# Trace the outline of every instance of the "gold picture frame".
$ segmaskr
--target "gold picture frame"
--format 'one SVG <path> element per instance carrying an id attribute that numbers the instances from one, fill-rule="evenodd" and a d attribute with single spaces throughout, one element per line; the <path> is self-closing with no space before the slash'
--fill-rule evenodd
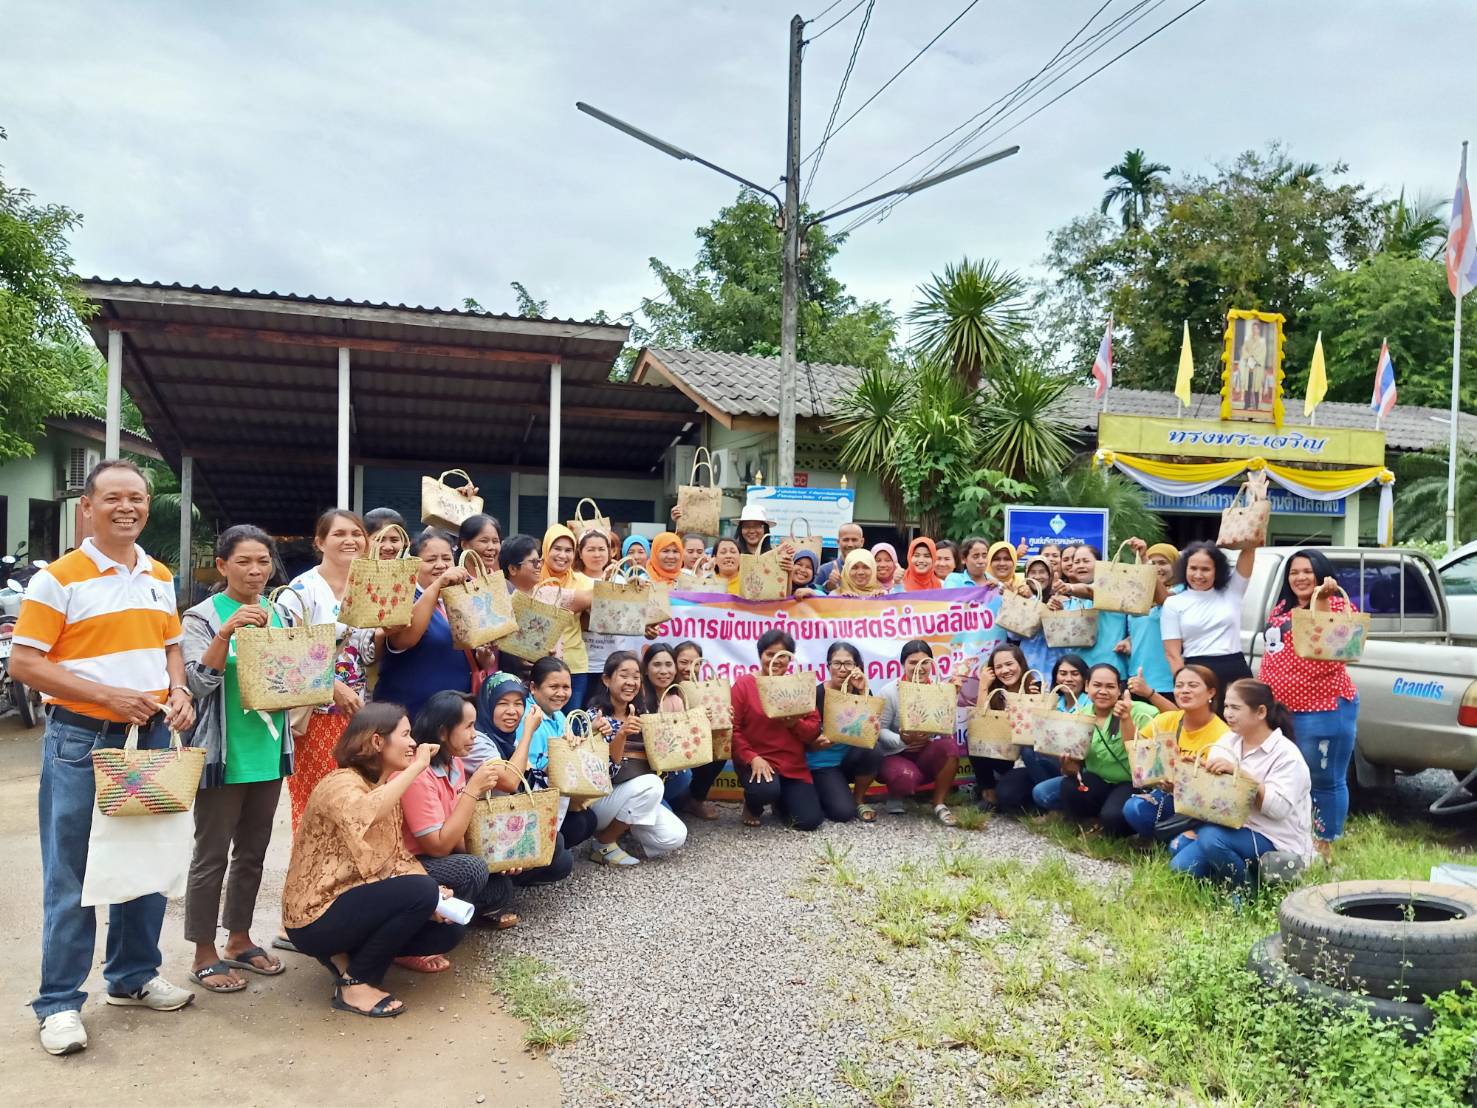
<path id="1" fill-rule="evenodd" d="M 1280 429 L 1284 419 L 1283 388 L 1284 316 L 1280 314 L 1238 309 L 1228 311 L 1222 359 L 1221 419 L 1269 422 Z"/>

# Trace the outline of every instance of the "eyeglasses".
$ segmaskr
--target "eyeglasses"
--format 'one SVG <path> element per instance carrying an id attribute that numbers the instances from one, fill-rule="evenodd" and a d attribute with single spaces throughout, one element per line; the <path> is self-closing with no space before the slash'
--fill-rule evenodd
<path id="1" fill-rule="evenodd" d="M 543 564 L 543 559 L 538 556 L 531 556 L 525 560 L 521 565 L 531 568 L 535 568 Z"/>

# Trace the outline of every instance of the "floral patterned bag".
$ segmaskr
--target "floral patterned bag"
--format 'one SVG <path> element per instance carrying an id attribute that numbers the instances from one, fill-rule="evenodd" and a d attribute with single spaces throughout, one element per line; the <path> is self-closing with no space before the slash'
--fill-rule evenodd
<path id="1" fill-rule="evenodd" d="M 596 736 L 589 713 L 578 709 L 567 713 L 564 734 L 548 741 L 546 774 L 550 787 L 563 796 L 584 799 L 597 799 L 612 793 L 608 744 Z"/>
<path id="2" fill-rule="evenodd" d="M 740 558 L 739 595 L 748 600 L 781 600 L 789 593 L 789 578 L 782 563 L 782 552 L 778 549 L 773 548 L 755 555 L 742 554 Z M 772 543 L 772 535 L 766 534 L 765 538 Z"/>
<path id="3" fill-rule="evenodd" d="M 1028 580 L 1028 585 L 1035 590 L 1035 596 L 1023 596 L 1013 591 L 1003 592 L 996 620 L 998 625 L 1022 639 L 1034 638 L 1041 631 L 1044 606 L 1040 600 L 1041 588 L 1037 582 Z"/>
<path id="4" fill-rule="evenodd" d="M 856 685 L 859 691 L 855 693 L 840 689 L 825 688 L 822 735 L 834 743 L 870 749 L 875 747 L 880 737 L 881 723 L 886 704 L 882 697 L 865 694 L 866 680 L 860 669 L 853 669 L 847 678 L 846 685 Z"/>
<path id="5" fill-rule="evenodd" d="M 678 507 L 680 511 L 680 524 L 683 532 L 717 536 L 720 530 L 721 491 L 716 482 L 709 451 L 705 448 L 700 447 L 695 451 L 689 484 L 678 486 Z M 698 471 L 704 467 L 708 468 L 709 484 L 703 487 L 696 484 Z"/>
<path id="6" fill-rule="evenodd" d="M 346 626 L 362 628 L 395 628 L 407 626 L 411 622 L 419 561 L 408 556 L 409 538 L 403 528 L 393 524 L 370 537 L 367 556 L 354 558 L 351 563 L 338 618 Z M 378 557 L 379 539 L 387 532 L 398 532 L 402 540 L 401 553 L 394 559 L 382 560 Z"/>
<path id="7" fill-rule="evenodd" d="M 931 673 L 932 659 L 920 659 L 913 669 L 912 680 L 900 679 L 898 685 L 898 732 L 912 732 L 936 735 L 951 735 L 955 733 L 956 719 L 957 689 L 951 684 L 938 684 L 921 682 L 917 679 L 926 667 Z"/>
<path id="8" fill-rule="evenodd" d="M 546 584 L 542 581 L 531 596 L 515 591 L 510 602 L 518 626 L 517 631 L 497 642 L 499 651 L 532 662 L 553 653 L 565 630 L 572 623 L 573 615 L 557 603 L 558 598 L 552 603 L 537 598 L 538 591 Z M 548 583 L 558 584 L 548 578 Z"/>
<path id="9" fill-rule="evenodd" d="M 1009 712 L 1003 707 L 1005 693 L 1003 689 L 993 687 L 986 699 L 985 705 L 977 706 L 969 711 L 966 734 L 969 754 L 973 756 L 1004 760 L 1014 762 L 1020 755 L 1020 745 L 1012 740 Z M 994 708 L 987 706 L 998 699 L 1002 707 Z"/>
<path id="10" fill-rule="evenodd" d="M 510 795 L 482 798 L 477 801 L 467 836 L 467 852 L 484 858 L 491 874 L 514 869 L 537 869 L 549 864 L 555 850 L 559 819 L 559 792 L 552 788 L 532 791 L 525 777 L 522 791 Z"/>
<path id="11" fill-rule="evenodd" d="M 694 669 L 695 680 L 678 682 L 687 702 L 702 706 L 707 712 L 712 734 L 714 761 L 725 760 L 731 757 L 732 721 L 732 683 L 726 678 L 718 677 L 711 663 L 702 663 L 703 670 Z M 708 675 L 705 679 L 699 675 L 705 671 Z"/>
<path id="12" fill-rule="evenodd" d="M 594 530 L 608 536 L 612 529 L 609 517 L 602 516 L 598 505 L 593 499 L 586 497 L 577 502 L 574 518 L 567 521 L 568 528 L 575 537 L 576 547 L 586 530 Z M 583 517 L 581 513 L 585 504 L 590 504 L 594 514 L 589 518 Z"/>
<path id="13" fill-rule="evenodd" d="M 648 581 L 649 589 L 643 613 L 643 627 L 637 634 L 643 634 L 645 626 L 663 624 L 671 618 L 671 602 L 670 598 L 671 586 L 663 582 Z"/>
<path id="14" fill-rule="evenodd" d="M 1042 630 L 1048 646 L 1085 648 L 1095 645 L 1097 635 L 1098 613 L 1094 608 L 1077 608 L 1066 610 L 1043 609 L 1041 613 Z"/>
<path id="15" fill-rule="evenodd" d="M 659 773 L 674 772 L 708 764 L 714 761 L 711 726 L 706 708 L 694 705 L 679 685 L 669 686 L 658 699 L 658 705 L 675 689 L 686 707 L 680 712 L 660 711 L 640 716 L 642 739 L 648 764 Z"/>
<path id="16" fill-rule="evenodd" d="M 1345 608 L 1335 611 L 1330 598 L 1320 599 L 1316 594 L 1307 608 L 1295 608 L 1291 615 L 1292 644 L 1296 655 L 1306 659 L 1346 663 L 1357 662 L 1362 659 L 1371 617 L 1355 609 L 1346 592 L 1340 587 L 1338 591 L 1343 598 Z"/>
<path id="17" fill-rule="evenodd" d="M 304 624 L 294 626 L 272 627 L 242 627 L 233 637 L 237 661 L 237 676 L 242 707 L 248 710 L 273 711 L 289 708 L 309 707 L 332 704 L 337 646 L 335 623 Z M 290 588 L 283 586 L 272 593 L 269 603 L 276 607 L 278 597 Z"/>
<path id="18" fill-rule="evenodd" d="M 454 646 L 461 649 L 475 649 L 517 632 L 518 625 L 505 577 L 501 571 L 488 573 L 480 556 L 474 550 L 466 550 L 461 555 L 460 564 L 472 574 L 466 582 L 444 588 L 440 595 L 445 608 Z"/>
<path id="19" fill-rule="evenodd" d="M 813 672 L 806 670 L 795 670 L 781 674 L 774 674 L 773 670 L 782 658 L 793 662 L 793 653 L 783 651 L 773 657 L 770 674 L 758 674 L 755 678 L 757 692 L 763 712 L 769 719 L 781 719 L 801 717 L 815 711 L 815 691 L 817 680 Z"/>
<path id="20" fill-rule="evenodd" d="M 480 496 L 465 494 L 457 488 L 446 484 L 445 477 L 454 475 L 462 477 L 469 488 L 473 483 L 466 471 L 458 469 L 444 471 L 438 479 L 423 475 L 421 482 L 421 518 L 426 524 L 444 529 L 455 533 L 464 520 L 483 511 L 484 499 Z"/>
<path id="21" fill-rule="evenodd" d="M 618 563 L 609 580 L 596 580 L 593 585 L 593 596 L 589 616 L 589 628 L 592 632 L 625 636 L 642 636 L 648 621 L 648 606 L 652 600 L 653 585 L 644 577 L 623 568 L 629 564 L 629 558 Z"/>
<path id="22" fill-rule="evenodd" d="M 1265 544 L 1270 514 L 1270 504 L 1267 499 L 1256 497 L 1248 483 L 1243 483 L 1231 503 L 1223 512 L 1217 543 L 1221 548 L 1239 550 L 1259 546 Z M 1246 500 L 1242 504 L 1243 493 Z"/>
<path id="23" fill-rule="evenodd" d="M 1208 748 L 1198 757 L 1177 762 L 1174 773 L 1175 814 L 1220 825 L 1232 829 L 1239 829 L 1244 826 L 1252 811 L 1259 783 L 1238 768 L 1231 774 L 1219 774 L 1209 771 L 1208 762 L 1212 748 Z"/>
<path id="24" fill-rule="evenodd" d="M 1111 560 L 1096 562 L 1093 584 L 1093 607 L 1099 610 L 1144 615 L 1152 609 L 1158 581 L 1157 570 L 1141 558 L 1136 551 L 1131 551 L 1135 561 L 1130 564 L 1117 561 L 1129 543 L 1123 542 Z"/>
<path id="25" fill-rule="evenodd" d="M 1044 677 L 1040 672 L 1032 669 L 1022 676 L 1021 691 L 1002 690 L 1004 698 L 1011 739 L 1016 745 L 1030 746 L 1034 744 L 1037 718 L 1041 712 L 1054 707 L 1056 702 L 1055 696 L 1044 688 Z M 1036 680 L 1038 692 L 1027 692 L 1033 674 Z"/>
<path id="26" fill-rule="evenodd" d="M 1065 686 L 1059 685 L 1050 692 L 1051 706 L 1038 711 L 1035 727 L 1035 749 L 1038 754 L 1081 760 L 1085 759 L 1090 749 L 1096 723 L 1093 716 L 1058 710 L 1055 706 L 1059 690 L 1064 690 Z"/>
<path id="27" fill-rule="evenodd" d="M 1127 745 L 1132 784 L 1137 788 L 1145 788 L 1170 783 L 1173 779 L 1174 769 L 1179 753 L 1178 738 L 1183 728 L 1182 721 L 1173 735 L 1156 733 L 1147 736 L 1141 733 Z"/>

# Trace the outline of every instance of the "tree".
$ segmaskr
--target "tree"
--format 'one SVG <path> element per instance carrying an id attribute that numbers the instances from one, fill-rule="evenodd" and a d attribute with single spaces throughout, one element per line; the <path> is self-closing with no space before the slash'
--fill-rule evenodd
<path id="1" fill-rule="evenodd" d="M 1386 205 L 1382 211 L 1383 227 L 1379 250 L 1384 253 L 1406 254 L 1435 259 L 1444 249 L 1447 236 L 1447 224 L 1440 211 L 1440 202 L 1432 199 L 1420 200 L 1407 205 L 1403 188 L 1397 200 Z"/>
<path id="2" fill-rule="evenodd" d="M 1396 483 L 1395 527 L 1396 538 L 1399 543 L 1444 541 L 1445 535 L 1445 515 L 1447 504 L 1449 451 L 1444 447 L 1408 453 L 1395 461 Z M 1477 487 L 1477 454 L 1467 450 L 1458 453 L 1456 517 L 1456 542 L 1458 546 L 1477 538 L 1477 511 L 1472 510 L 1473 494 Z"/>
<path id="3" fill-rule="evenodd" d="M 77 288 L 66 238 L 82 221 L 77 212 L 60 205 L 37 205 L 31 192 L 10 186 L 0 176 L 0 462 L 33 454 L 47 417 L 86 410 L 86 380 L 79 380 L 76 353 L 79 334 L 78 319 L 91 310 Z"/>
<path id="4" fill-rule="evenodd" d="M 993 375 L 986 388 L 980 417 L 981 447 L 979 459 L 984 466 L 1004 473 L 1019 481 L 1033 481 L 1065 469 L 1072 457 L 1070 442 L 1074 430 L 1059 413 L 1062 398 L 1071 382 L 1067 377 L 1049 375 L 1030 365 L 1018 364 L 1005 367 Z"/>
<path id="5" fill-rule="evenodd" d="M 1099 210 L 1104 215 L 1115 205 L 1120 206 L 1122 226 L 1126 230 L 1138 229 L 1149 215 L 1152 202 L 1163 190 L 1163 177 L 1171 171 L 1167 164 L 1148 161 L 1142 149 L 1135 148 L 1126 152 L 1122 161 L 1108 169 L 1103 176 L 1104 180 L 1117 182 L 1105 191 Z"/>
<path id="6" fill-rule="evenodd" d="M 694 267 L 680 270 L 652 257 L 649 264 L 663 287 L 662 297 L 644 299 L 641 309 L 648 322 L 640 338 L 655 345 L 686 346 L 740 353 L 773 354 L 779 349 L 782 296 L 782 238 L 769 203 L 746 189 L 711 222 L 695 231 L 700 247 Z M 819 226 L 810 228 L 802 245 L 797 346 L 800 360 L 873 367 L 886 365 L 893 351 L 897 319 L 884 303 L 856 301 L 829 269 L 845 238 Z"/>
<path id="7" fill-rule="evenodd" d="M 965 257 L 958 265 L 948 264 L 941 275 L 918 287 L 921 298 L 908 313 L 909 321 L 919 327 L 913 345 L 918 358 L 937 360 L 949 365 L 972 390 L 979 387 L 983 374 L 1005 364 L 1018 347 L 1026 329 L 1025 302 L 1026 283 L 1017 273 L 1003 269 L 997 262 L 980 263 Z"/>
<path id="8" fill-rule="evenodd" d="M 1142 487 L 1119 474 L 1102 471 L 1084 465 L 1058 474 L 1044 482 L 1039 502 L 1093 508 L 1105 508 L 1109 511 L 1110 546 L 1114 547 L 1132 537 L 1141 537 L 1151 544 L 1163 538 L 1164 525 L 1161 517 L 1147 506 L 1147 497 Z M 1104 552 L 1104 556 L 1112 556 L 1112 549 Z"/>

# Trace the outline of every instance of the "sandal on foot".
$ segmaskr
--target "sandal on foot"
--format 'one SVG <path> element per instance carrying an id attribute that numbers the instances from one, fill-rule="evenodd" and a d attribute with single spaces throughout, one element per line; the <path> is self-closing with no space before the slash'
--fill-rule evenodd
<path id="1" fill-rule="evenodd" d="M 761 816 L 750 812 L 746 807 L 743 812 L 742 821 L 744 826 L 749 827 L 761 827 Z"/>
<path id="2" fill-rule="evenodd" d="M 450 960 L 440 955 L 430 955 L 428 956 L 404 956 L 393 959 L 395 964 L 414 971 L 426 974 L 434 974 L 444 972 L 451 968 Z M 431 963 L 433 958 L 443 958 L 445 965 L 435 966 Z M 361 983 L 356 981 L 351 983 Z"/>
<path id="3" fill-rule="evenodd" d="M 278 959 L 274 958 L 259 946 L 253 946 L 241 952 L 236 956 L 223 958 L 224 963 L 230 967 L 241 969 L 264 976 L 275 976 L 285 972 L 285 965 Z M 263 958 L 272 964 L 272 968 L 264 969 L 253 962 L 257 958 Z"/>
<path id="4" fill-rule="evenodd" d="M 704 821 L 714 821 L 718 819 L 718 812 L 716 806 L 710 801 L 705 800 L 699 801 L 690 799 L 685 808 L 686 814 Z"/>
<path id="5" fill-rule="evenodd" d="M 479 915 L 479 919 L 496 930 L 501 931 L 512 929 L 518 926 L 520 919 L 517 913 L 509 911 L 494 911 Z"/>
<path id="6" fill-rule="evenodd" d="M 948 827 L 956 827 L 958 822 L 957 818 L 950 808 L 944 804 L 938 804 L 934 806 L 934 814 L 938 821 Z"/>
<path id="7" fill-rule="evenodd" d="M 592 862 L 608 866 L 623 867 L 635 866 L 640 864 L 640 860 L 626 852 L 617 842 L 608 844 L 597 844 L 590 849 L 589 857 Z"/>
<path id="8" fill-rule="evenodd" d="M 223 959 L 189 972 L 189 978 L 210 993 L 232 993 L 246 989 L 247 983 L 243 980 L 218 986 L 206 983 L 214 978 L 230 976 L 232 969 L 231 963 Z"/>
<path id="9" fill-rule="evenodd" d="M 873 806 L 868 803 L 862 803 L 857 806 L 858 818 L 865 823 L 873 823 L 876 819 L 876 812 Z"/>
<path id="10" fill-rule="evenodd" d="M 275 949 L 281 950 L 293 953 L 301 953 L 292 941 L 284 935 L 278 935 L 273 938 L 270 945 Z"/>
<path id="11" fill-rule="evenodd" d="M 886 802 L 885 809 L 888 815 L 895 816 L 906 815 L 906 805 L 901 799 L 890 799 Z"/>
<path id="12" fill-rule="evenodd" d="M 342 988 L 366 983 L 358 979 L 343 977 L 338 980 L 330 1005 L 335 1009 L 370 1018 L 393 1018 L 405 1012 L 405 1006 L 392 994 L 388 994 L 369 1009 L 363 1009 L 350 1004 L 342 998 Z M 388 1006 L 399 1003 L 398 1007 L 392 1008 Z"/>

